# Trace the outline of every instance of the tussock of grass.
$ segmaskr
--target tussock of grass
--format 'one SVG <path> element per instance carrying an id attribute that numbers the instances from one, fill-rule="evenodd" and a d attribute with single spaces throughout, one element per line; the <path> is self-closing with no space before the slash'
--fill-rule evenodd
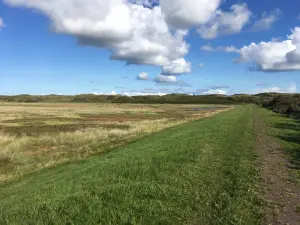
<path id="1" fill-rule="evenodd" d="M 260 224 L 261 205 L 254 186 L 256 172 L 254 164 L 255 158 L 253 150 L 255 139 L 253 132 L 252 106 L 239 107 L 234 110 L 209 118 L 174 127 L 151 135 L 141 140 L 103 155 L 74 163 L 63 164 L 54 168 L 41 171 L 1 187 L 0 202 L 0 224 L 126 224 L 211 224 L 215 225 L 238 224 Z"/>

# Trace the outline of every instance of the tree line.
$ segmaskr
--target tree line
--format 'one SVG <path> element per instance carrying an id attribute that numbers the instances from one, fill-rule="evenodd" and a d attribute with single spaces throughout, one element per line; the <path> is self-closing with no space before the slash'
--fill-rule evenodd
<path id="1" fill-rule="evenodd" d="M 237 104 L 254 103 L 282 114 L 286 114 L 297 117 L 300 117 L 300 94 L 289 94 L 267 93 L 263 93 L 255 95 L 238 94 L 229 96 L 221 95 L 195 95 L 175 94 L 171 94 L 163 96 L 133 96 L 111 95 L 100 95 L 86 94 L 70 96 L 72 95 L 26 95 L 4 96 L 0 96 L 0 102 L 13 102 L 36 103 L 40 102 L 59 103 L 123 103 L 146 104 L 228 104 L 226 105 Z"/>

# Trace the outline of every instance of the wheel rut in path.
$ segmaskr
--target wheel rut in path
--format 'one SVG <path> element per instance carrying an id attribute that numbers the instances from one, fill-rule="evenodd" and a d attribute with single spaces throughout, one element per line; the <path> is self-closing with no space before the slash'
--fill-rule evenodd
<path id="1" fill-rule="evenodd" d="M 264 224 L 293 225 L 300 225 L 300 215 L 295 206 L 300 205 L 300 188 L 288 180 L 290 175 L 288 165 L 289 164 L 288 160 L 276 138 L 272 137 L 267 134 L 267 126 L 262 117 L 258 114 L 257 110 L 254 110 L 254 128 L 257 136 L 256 141 L 256 149 L 259 156 L 259 162 L 261 167 L 260 172 L 260 176 L 261 184 L 264 189 L 263 197 L 267 203 L 266 220 Z"/>

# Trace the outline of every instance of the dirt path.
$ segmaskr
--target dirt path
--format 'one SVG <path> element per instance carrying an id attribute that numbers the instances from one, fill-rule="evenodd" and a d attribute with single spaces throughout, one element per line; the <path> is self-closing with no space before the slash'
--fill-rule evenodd
<path id="1" fill-rule="evenodd" d="M 262 184 L 264 187 L 264 198 L 267 203 L 267 217 L 264 224 L 269 224 L 300 225 L 300 215 L 297 211 L 296 206 L 300 204 L 300 188 L 288 181 L 289 176 L 288 161 L 276 139 L 267 135 L 266 128 L 266 124 L 257 112 L 254 112 L 254 123 L 257 136 L 256 147 L 261 165 L 261 169 L 260 176 Z"/>

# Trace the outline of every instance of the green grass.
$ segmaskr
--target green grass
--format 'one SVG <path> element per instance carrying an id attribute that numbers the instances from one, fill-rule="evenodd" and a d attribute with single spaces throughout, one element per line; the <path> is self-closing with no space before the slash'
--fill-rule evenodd
<path id="1" fill-rule="evenodd" d="M 102 155 L 74 163 L 63 164 L 54 168 L 43 170 L 4 186 L 0 187 L 0 224 L 215 224 L 259 224 L 262 208 L 261 203 L 255 190 L 255 181 L 256 177 L 254 144 L 255 140 L 252 117 L 253 106 L 243 106 L 216 116 L 174 127 L 132 143 L 125 147 L 114 150 Z"/>
<path id="2" fill-rule="evenodd" d="M 290 163 L 291 167 L 290 171 L 292 176 L 292 181 L 300 186 L 300 121 L 275 113 L 269 110 L 263 109 L 259 109 L 260 114 L 261 114 L 268 124 L 269 129 L 269 133 L 274 136 L 278 139 L 283 149 L 289 158 Z"/>

